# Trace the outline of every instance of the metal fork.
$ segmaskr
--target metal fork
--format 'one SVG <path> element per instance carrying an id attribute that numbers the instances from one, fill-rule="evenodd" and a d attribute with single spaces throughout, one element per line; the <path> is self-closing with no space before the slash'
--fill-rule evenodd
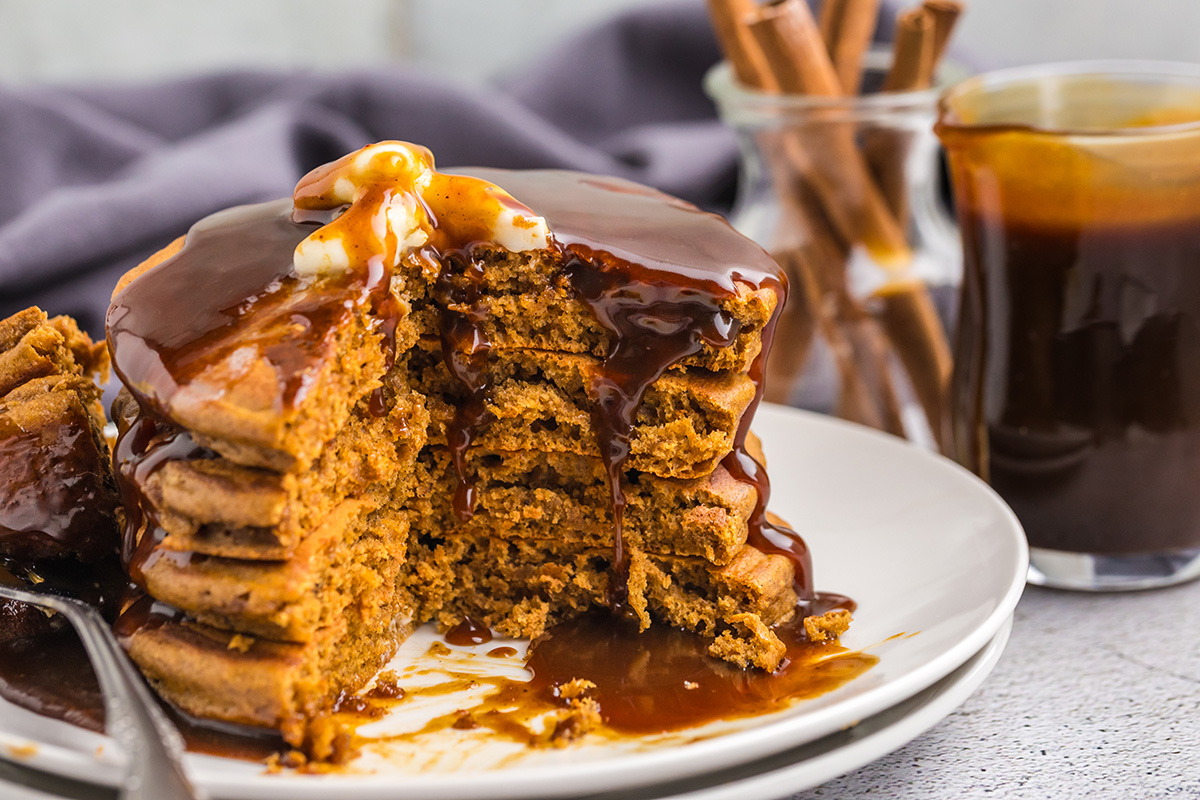
<path id="1" fill-rule="evenodd" d="M 107 733 L 116 740 L 127 755 L 127 772 L 118 797 L 124 800 L 204 800 L 208 796 L 190 783 L 182 767 L 184 748 L 182 737 L 161 708 L 140 674 L 121 648 L 111 630 L 95 608 L 76 599 L 34 592 L 0 584 L 0 598 L 23 602 L 61 613 L 75 629 L 86 650 L 101 687 L 105 708 Z"/>

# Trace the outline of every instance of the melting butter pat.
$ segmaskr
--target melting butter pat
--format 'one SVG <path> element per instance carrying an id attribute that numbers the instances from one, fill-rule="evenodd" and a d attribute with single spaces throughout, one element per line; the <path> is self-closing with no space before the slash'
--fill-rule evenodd
<path id="1" fill-rule="evenodd" d="M 406 254 L 430 244 L 438 252 L 489 243 L 514 252 L 546 248 L 551 240 L 547 222 L 495 184 L 468 176 L 436 172 L 432 154 L 424 147 L 394 140 L 370 145 L 309 173 L 298 183 L 292 199 L 297 210 L 327 210 L 347 207 L 341 215 L 303 240 L 294 252 L 294 270 L 299 276 L 316 277 L 369 267 L 372 261 L 380 258 L 387 267 L 395 267 Z"/>

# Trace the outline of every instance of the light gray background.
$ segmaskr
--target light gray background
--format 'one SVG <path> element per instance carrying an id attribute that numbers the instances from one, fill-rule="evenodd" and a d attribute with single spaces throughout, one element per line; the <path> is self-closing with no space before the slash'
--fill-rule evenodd
<path id="1" fill-rule="evenodd" d="M 144 79 L 241 66 L 305 66 L 323 70 L 406 61 L 442 75 L 475 82 L 515 69 L 565 36 L 623 8 L 656 0 L 190 0 L 0 0 L 0 83 L 95 81 L 108 78 Z M 1195 0 L 972 0 L 955 41 L 980 66 L 1098 57 L 1133 57 L 1200 61 L 1200 3 Z"/>

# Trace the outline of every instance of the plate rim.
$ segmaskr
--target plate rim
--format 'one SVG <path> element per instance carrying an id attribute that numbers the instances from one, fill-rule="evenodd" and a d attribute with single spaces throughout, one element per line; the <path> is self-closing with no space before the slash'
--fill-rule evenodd
<path id="1" fill-rule="evenodd" d="M 286 792 L 295 798 L 324 797 L 333 786 L 365 797 L 382 796 L 402 779 L 405 793 L 428 800 L 455 800 L 468 797 L 486 797 L 495 800 L 560 796 L 563 782 L 587 781 L 589 795 L 644 785 L 648 778 L 660 783 L 695 774 L 695 764 L 703 763 L 705 772 L 723 769 L 811 742 L 886 710 L 937 683 L 981 651 L 1010 617 L 1024 589 L 1029 550 L 1017 517 L 998 495 L 978 477 L 948 459 L 883 432 L 828 416 L 763 402 L 755 425 L 772 418 L 791 420 L 783 424 L 813 425 L 837 430 L 835 435 L 869 441 L 874 445 L 904 451 L 903 457 L 929 461 L 972 488 L 998 512 L 1016 556 L 1007 588 L 987 617 L 928 663 L 889 682 L 807 714 L 786 716 L 761 725 L 663 750 L 630 754 L 587 762 L 533 765 L 517 770 L 415 775 L 268 775 L 222 774 L 213 758 L 189 753 L 186 764 L 189 776 L 209 792 L 220 797 L 263 798 Z M 94 768 L 93 783 L 112 787 L 120 784 L 122 759 L 105 735 L 95 734 L 105 744 L 100 755 L 14 736 L 0 728 L 0 757 L 29 767 L 69 777 L 77 776 L 81 766 Z M 30 742 L 39 749 L 33 757 L 13 757 L 11 752 Z M 785 735 L 788 727 L 800 727 L 808 732 L 798 737 Z"/>

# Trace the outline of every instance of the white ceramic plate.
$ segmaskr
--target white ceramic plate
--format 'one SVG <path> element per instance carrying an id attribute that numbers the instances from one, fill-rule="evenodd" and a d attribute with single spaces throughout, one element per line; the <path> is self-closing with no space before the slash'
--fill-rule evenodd
<path id="1" fill-rule="evenodd" d="M 881 661 L 863 676 L 834 691 L 773 715 L 715 725 L 678 735 L 619 742 L 599 740 L 563 750 L 514 752 L 511 745 L 470 732 L 452 732 L 380 757 L 369 752 L 357 766 L 376 773 L 331 776 L 263 775 L 257 765 L 203 756 L 190 757 L 189 770 L 195 780 L 218 797 L 327 797 L 336 792 L 359 798 L 392 797 L 401 788 L 408 799 L 541 797 L 579 795 L 656 784 L 743 764 L 820 739 L 917 695 L 963 665 L 995 637 L 1011 614 L 1023 588 L 1027 562 L 1025 539 L 1013 514 L 984 484 L 948 461 L 864 428 L 780 407 L 763 406 L 754 428 L 763 441 L 774 486 L 771 508 L 803 533 L 813 552 L 817 588 L 849 594 L 860 607 L 843 645 L 871 649 Z M 0 755 L 42 770 L 114 786 L 120 781 L 122 756 L 107 739 L 0 703 Z M 386 723 L 414 730 L 434 709 L 404 702 Z M 420 658 L 429 632 L 408 642 L 397 662 Z M 452 656 L 454 671 L 468 670 L 469 654 Z"/>
<path id="2" fill-rule="evenodd" d="M 907 744 L 932 727 L 959 706 L 979 687 L 998 661 L 1009 638 L 1012 624 L 1011 617 L 984 649 L 946 677 L 916 695 L 851 727 L 804 745 L 731 768 L 677 781 L 589 796 L 586 800 L 746 800 L 775 800 L 812 787 L 863 766 Z M 26 797 L 21 791 L 30 791 L 29 798 L 68 796 L 81 799 L 104 796 L 107 790 L 64 781 L 17 766 L 0 764 L 0 796 Z"/>

